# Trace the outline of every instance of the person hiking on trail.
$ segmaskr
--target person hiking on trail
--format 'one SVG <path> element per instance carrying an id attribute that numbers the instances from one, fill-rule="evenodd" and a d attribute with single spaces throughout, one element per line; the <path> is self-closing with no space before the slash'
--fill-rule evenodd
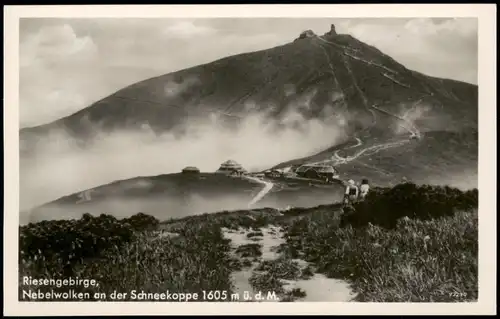
<path id="1" fill-rule="evenodd" d="M 353 203 L 358 197 L 359 190 L 358 187 L 353 180 L 349 180 L 345 191 L 344 202 L 346 204 Z"/>
<path id="2" fill-rule="evenodd" d="M 369 183 L 367 179 L 363 179 L 361 183 L 360 190 L 360 196 L 363 200 L 365 198 L 368 193 L 370 188 Z"/>

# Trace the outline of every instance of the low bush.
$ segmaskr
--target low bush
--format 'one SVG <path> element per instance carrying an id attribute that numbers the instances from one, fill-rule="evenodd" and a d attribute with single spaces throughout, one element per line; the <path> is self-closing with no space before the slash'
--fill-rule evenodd
<path id="1" fill-rule="evenodd" d="M 89 292 L 91 301 L 95 299 L 94 293 L 105 293 L 109 301 L 112 291 L 127 292 L 129 297 L 132 290 L 143 291 L 147 293 L 164 292 L 201 293 L 202 290 L 217 290 L 231 292 L 232 286 L 229 278 L 231 271 L 240 266 L 229 257 L 229 241 L 223 237 L 220 227 L 211 223 L 199 224 L 192 224 L 181 230 L 182 235 L 175 237 L 158 237 L 151 241 L 152 231 L 159 224 L 155 218 L 142 214 L 120 220 L 108 215 L 96 217 L 86 214 L 79 220 L 47 221 L 20 227 L 20 281 L 24 277 L 51 279 L 65 279 L 71 278 L 92 279 L 98 281 L 99 287 L 70 287 L 77 292 Z M 22 293 L 29 290 L 46 292 L 53 291 L 61 292 L 68 291 L 68 287 L 20 285 L 19 300 L 30 300 Z"/>
<path id="2" fill-rule="evenodd" d="M 260 237 L 261 237 L 265 235 L 261 232 L 263 231 L 255 231 L 253 232 L 249 232 L 246 236 L 247 238 Z"/>
<path id="3" fill-rule="evenodd" d="M 261 252 L 262 244 L 252 243 L 250 244 L 245 244 L 238 247 L 235 252 L 242 257 L 258 257 L 262 256 L 262 250 Z"/>
<path id="4" fill-rule="evenodd" d="M 283 287 L 283 281 L 274 274 L 267 272 L 253 272 L 249 280 L 249 282 L 256 292 L 261 292 L 264 294 L 270 293 L 274 293 L 278 295 L 283 294 L 285 291 Z"/>
<path id="5" fill-rule="evenodd" d="M 365 226 L 369 223 L 387 228 L 395 228 L 398 218 L 407 217 L 413 219 L 428 220 L 445 216 L 451 216 L 458 211 L 465 211 L 476 209 L 478 204 L 478 193 L 477 189 L 464 192 L 458 189 L 445 186 L 416 185 L 411 183 L 404 183 L 389 189 L 376 189 L 370 192 L 364 200 L 354 204 L 351 211 L 347 211 L 342 220 L 342 225 L 350 225 L 353 227 L 360 227 Z"/>
<path id="6" fill-rule="evenodd" d="M 96 218 L 89 214 L 85 214 L 80 220 L 64 220 L 44 221 L 19 227 L 20 236 L 19 243 L 19 259 L 23 265 L 32 269 L 43 269 L 50 268 L 53 274 L 69 277 L 73 276 L 73 270 L 76 264 L 81 263 L 84 259 L 100 257 L 107 248 L 122 245 L 133 240 L 136 231 L 140 230 L 139 221 L 143 219 L 141 215 L 134 221 L 138 222 L 133 226 L 126 219 L 121 221 L 110 215 L 102 214 Z"/>
<path id="7" fill-rule="evenodd" d="M 299 278 L 301 274 L 301 270 L 297 262 L 291 261 L 293 260 L 282 258 L 274 260 L 265 260 L 258 265 L 255 269 L 255 271 L 262 272 L 268 272 L 272 274 L 276 277 L 280 279 L 291 280 L 295 280 Z"/>

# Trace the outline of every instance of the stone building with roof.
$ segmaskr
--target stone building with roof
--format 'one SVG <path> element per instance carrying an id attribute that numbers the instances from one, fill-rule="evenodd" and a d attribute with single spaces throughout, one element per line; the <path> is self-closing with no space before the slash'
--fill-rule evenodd
<path id="1" fill-rule="evenodd" d="M 187 166 L 189 167 L 185 167 L 182 171 L 183 174 L 199 174 L 200 172 L 200 171 L 197 167 L 191 166 Z"/>
<path id="2" fill-rule="evenodd" d="M 324 164 L 310 165 L 312 164 L 305 164 L 300 167 L 295 171 L 297 175 L 302 177 L 314 179 L 319 179 L 331 181 L 331 180 L 339 178 L 339 174 L 337 170 L 333 166 Z"/>
<path id="3" fill-rule="evenodd" d="M 232 176 L 240 176 L 246 174 L 247 172 L 240 164 L 233 160 L 228 160 L 221 164 L 221 165 L 217 171 L 215 172 L 217 173 L 224 174 Z"/>

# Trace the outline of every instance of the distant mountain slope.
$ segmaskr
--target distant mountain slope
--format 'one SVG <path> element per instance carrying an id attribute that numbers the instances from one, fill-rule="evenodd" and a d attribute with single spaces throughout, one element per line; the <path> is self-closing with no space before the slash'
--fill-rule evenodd
<path id="1" fill-rule="evenodd" d="M 419 126 L 427 130 L 469 127 L 477 127 L 477 86 L 460 82 L 430 77 L 408 69 L 374 47 L 366 44 L 349 35 L 330 32 L 323 36 L 309 36 L 274 48 L 232 56 L 209 63 L 153 78 L 128 86 L 80 111 L 51 123 L 20 130 L 20 136 L 27 150 L 36 146 L 33 141 L 54 131 L 63 130 L 78 139 L 89 140 L 98 132 L 149 127 L 157 133 L 174 129 L 183 123 L 199 118 L 206 118 L 208 114 L 217 114 L 228 120 L 236 120 L 247 115 L 249 105 L 253 105 L 255 110 L 268 112 L 275 117 L 283 116 L 294 104 L 305 117 L 323 118 L 341 114 L 348 118 L 348 130 L 354 132 L 370 126 L 373 120 L 372 104 L 392 113 L 402 115 L 413 107 L 426 106 L 426 118 L 439 118 L 445 121 L 417 120 Z M 387 132 L 390 125 L 396 120 L 376 111 L 379 120 L 375 123 L 379 133 Z"/>

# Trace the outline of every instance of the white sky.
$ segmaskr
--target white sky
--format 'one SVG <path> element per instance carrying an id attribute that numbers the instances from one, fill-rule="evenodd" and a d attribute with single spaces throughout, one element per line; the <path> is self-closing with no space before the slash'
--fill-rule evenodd
<path id="1" fill-rule="evenodd" d="M 477 84 L 478 48 L 477 19 L 429 19 L 425 18 L 407 19 L 385 18 L 375 19 L 274 18 L 162 19 L 118 19 L 36 19 L 20 19 L 20 127 L 43 124 L 75 112 L 123 87 L 138 81 L 215 60 L 230 55 L 269 48 L 291 42 L 304 30 L 310 29 L 319 34 L 328 32 L 331 22 L 335 24 L 339 33 L 348 33 L 362 41 L 375 46 L 409 68 L 430 75 Z"/>

